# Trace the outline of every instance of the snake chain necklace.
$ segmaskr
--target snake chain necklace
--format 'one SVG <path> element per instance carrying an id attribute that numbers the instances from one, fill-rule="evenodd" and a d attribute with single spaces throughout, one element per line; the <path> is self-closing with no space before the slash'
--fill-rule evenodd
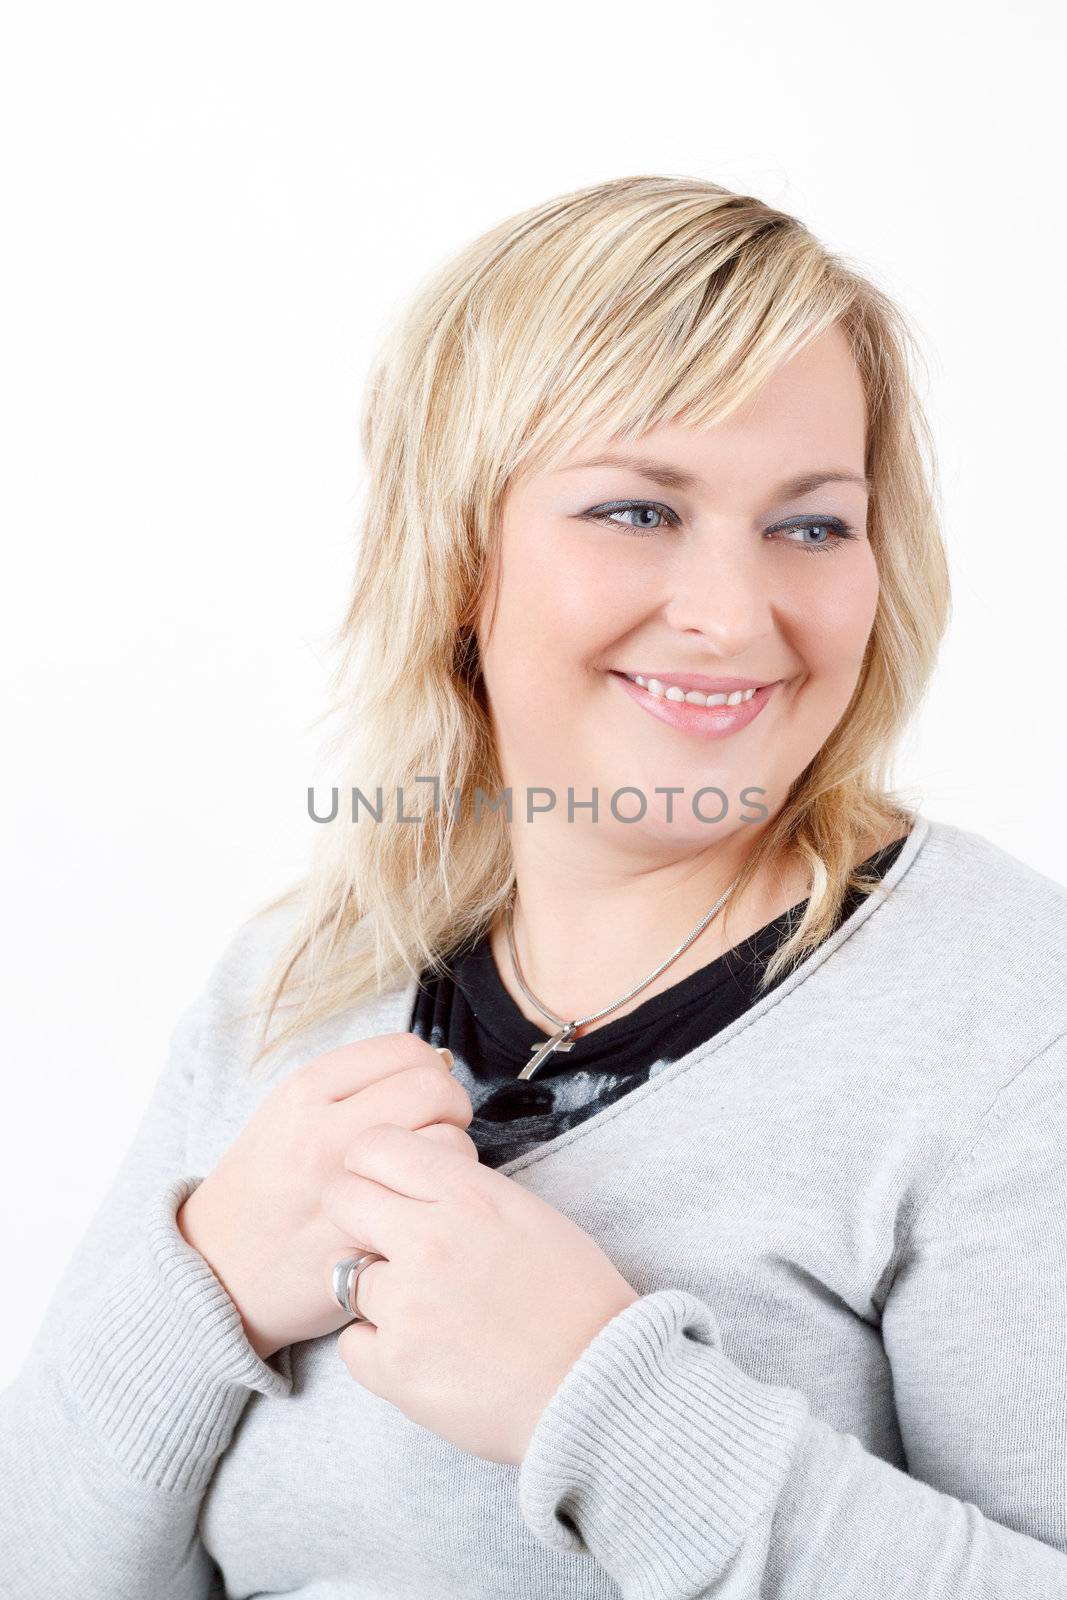
<path id="1" fill-rule="evenodd" d="M 521 974 L 513 938 L 513 912 L 516 894 L 514 888 L 507 907 L 505 926 L 509 951 L 516 980 L 525 996 L 548 1020 L 557 1025 L 558 1031 L 546 1040 L 532 1045 L 533 1059 L 517 1074 L 520 1079 L 530 1079 L 554 1051 L 570 1051 L 576 1029 L 611 1013 L 646 987 L 688 948 L 722 907 L 739 881 L 739 876 L 705 915 L 697 926 L 673 952 L 642 981 L 612 1004 L 588 1016 L 568 1022 L 549 1011 L 530 991 Z"/>

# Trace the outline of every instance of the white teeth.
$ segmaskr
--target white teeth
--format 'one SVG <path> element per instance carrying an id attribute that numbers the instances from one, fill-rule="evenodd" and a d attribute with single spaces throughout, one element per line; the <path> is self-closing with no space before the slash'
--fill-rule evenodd
<path id="1" fill-rule="evenodd" d="M 729 694 L 723 693 L 704 694 L 696 690 L 684 691 L 676 686 L 665 687 L 660 681 L 653 678 L 647 680 L 639 675 L 635 675 L 633 681 L 657 697 L 664 697 L 673 701 L 681 701 L 702 706 L 736 705 L 749 700 L 754 696 L 756 689 L 738 690 Z"/>

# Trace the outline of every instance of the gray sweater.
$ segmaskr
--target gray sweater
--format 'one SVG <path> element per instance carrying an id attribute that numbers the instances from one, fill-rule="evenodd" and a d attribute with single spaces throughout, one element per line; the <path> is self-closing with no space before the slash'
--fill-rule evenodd
<path id="1" fill-rule="evenodd" d="M 487 1462 L 447 1443 L 353 1381 L 327 1335 L 259 1360 L 222 1285 L 177 1229 L 174 1214 L 283 1072 L 345 1041 L 406 1029 L 415 989 L 410 982 L 318 1028 L 278 1059 L 270 1081 L 245 1074 L 252 1024 L 236 1019 L 286 929 L 287 911 L 253 919 L 236 933 L 178 1026 L 149 1106 L 107 1197 L 64 1270 L 23 1369 L 0 1397 L 0 1593 L 9 1600 L 203 1600 L 207 1596 L 299 1595 L 301 1599 L 670 1600 L 707 1595 L 729 1600 L 1055 1600 L 1067 1591 L 1067 890 L 979 835 L 921 816 L 883 886 L 786 980 L 733 1023 L 604 1110 L 499 1169 L 568 1215 L 598 1241 L 640 1295 L 586 1346 L 542 1414 L 521 1467 Z"/>

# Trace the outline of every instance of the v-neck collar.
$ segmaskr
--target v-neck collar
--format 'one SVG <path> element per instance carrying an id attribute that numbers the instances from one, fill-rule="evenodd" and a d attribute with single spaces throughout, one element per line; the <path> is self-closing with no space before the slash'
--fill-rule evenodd
<path id="1" fill-rule="evenodd" d="M 610 1018 L 589 1034 L 580 1036 L 565 1057 L 553 1058 L 550 1069 L 597 1069 L 621 1054 L 644 1049 L 646 1041 L 661 1036 L 666 1026 L 684 1026 L 694 1013 L 736 1012 L 741 1006 L 748 1010 L 760 993 L 753 987 L 768 958 L 807 904 L 806 899 L 790 907 L 716 957 L 618 1017 Z M 479 1027 L 492 1041 L 495 1048 L 519 1068 L 529 1062 L 532 1051 L 545 1044 L 552 1031 L 548 1023 L 528 1019 L 504 982 L 485 934 L 456 958 L 452 975 Z M 890 842 L 859 864 L 867 868 L 891 851 L 899 855 L 907 841 L 907 837 Z M 853 892 L 848 898 L 858 905 L 860 896 Z M 879 872 L 883 879 L 892 862 Z"/>
<path id="2" fill-rule="evenodd" d="M 758 1020 L 772 1006 L 781 1004 L 827 962 L 841 945 L 884 904 L 884 896 L 876 889 L 813 951 L 782 980 L 743 1011 L 732 1023 L 628 1092 L 621 1101 L 615 1102 L 495 1169 L 507 1176 L 549 1157 L 578 1138 L 592 1134 L 605 1119 L 631 1112 L 648 1094 L 711 1057 L 745 1027 Z M 387 1033 L 407 1031 L 420 979 L 414 978 L 380 996 L 373 1007 L 377 1031 Z M 901 881 L 919 855 L 932 831 L 932 820 L 919 813 L 900 852 L 879 885 L 888 891 Z"/>

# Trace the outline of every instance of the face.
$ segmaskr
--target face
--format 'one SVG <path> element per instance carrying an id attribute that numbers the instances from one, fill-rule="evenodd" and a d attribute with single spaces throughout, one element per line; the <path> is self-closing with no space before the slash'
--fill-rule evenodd
<path id="1" fill-rule="evenodd" d="M 878 574 L 866 531 L 867 487 L 836 475 L 864 476 L 865 410 L 861 381 L 843 334 L 835 326 L 777 371 L 749 403 L 709 430 L 673 424 L 652 430 L 635 444 L 614 447 L 606 437 L 585 438 L 560 469 L 515 480 L 504 502 L 499 560 L 477 627 L 484 679 L 505 784 L 512 787 L 516 822 L 525 821 L 527 787 L 552 789 L 556 807 L 532 824 L 633 852 L 708 844 L 776 813 L 793 781 L 815 756 L 845 712 L 861 669 L 878 598 Z M 677 698 L 716 679 L 738 677 L 766 686 L 735 708 Z M 587 806 L 567 821 L 569 788 L 576 806 L 598 794 L 597 824 Z M 634 463 L 591 464 L 609 451 Z M 798 487 L 795 480 L 829 476 L 828 481 Z"/>

